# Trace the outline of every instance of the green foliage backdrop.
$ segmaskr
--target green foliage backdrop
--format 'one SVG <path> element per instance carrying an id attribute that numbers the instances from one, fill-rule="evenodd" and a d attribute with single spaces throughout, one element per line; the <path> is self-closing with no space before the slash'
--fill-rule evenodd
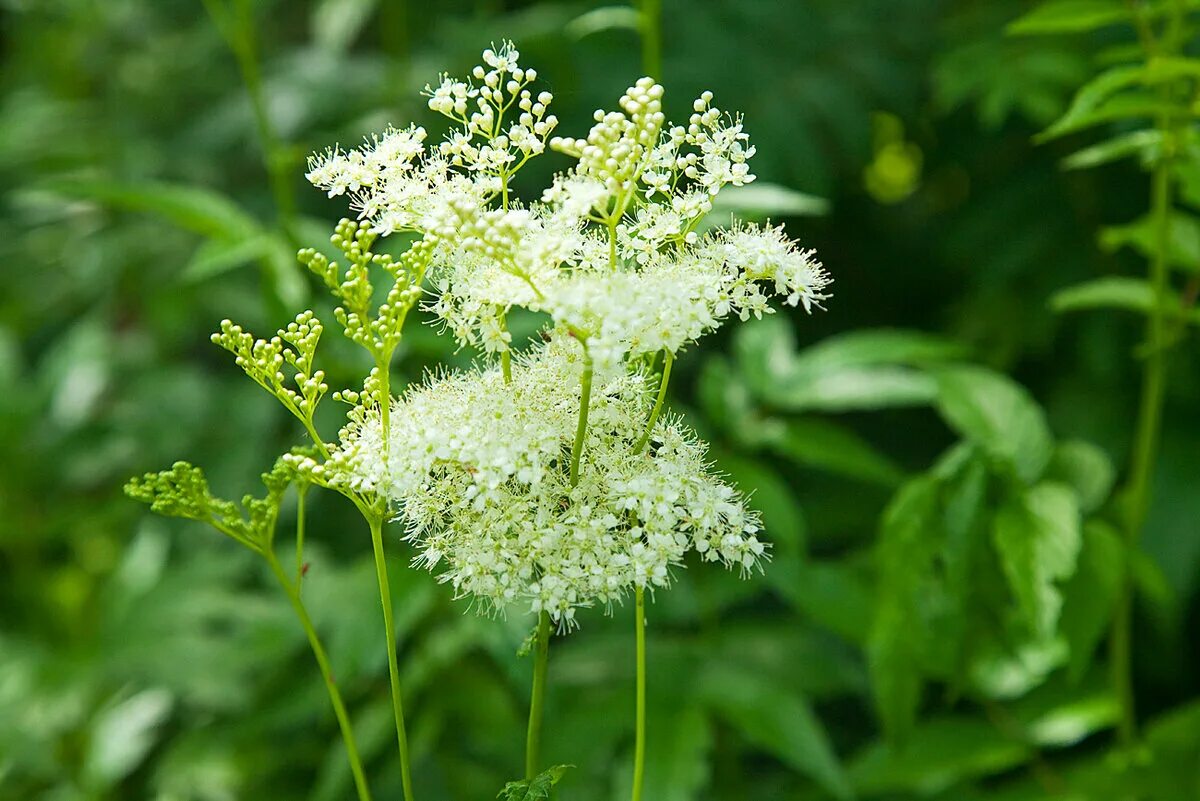
<path id="1" fill-rule="evenodd" d="M 1193 4 L 1179 2 L 1178 48 L 1138 66 L 1138 20 L 1170 41 L 1172 3 L 831 0 L 664 0 L 659 19 L 668 113 L 709 87 L 723 106 L 744 111 L 760 180 L 727 213 L 784 221 L 836 276 L 828 312 L 798 321 L 785 312 L 722 336 L 706 354 L 684 353 L 670 395 L 712 444 L 719 468 L 753 493 L 775 553 L 761 582 L 690 569 L 652 604 L 646 799 L 1194 799 L 1200 796 L 1200 363 L 1194 336 L 1200 257 L 1200 168 L 1191 106 L 1195 77 Z M 320 244 L 343 209 L 303 183 L 305 154 L 396 124 L 433 121 L 417 92 L 443 70 L 464 72 L 487 43 L 511 37 L 552 86 L 563 130 L 579 131 L 643 71 L 643 20 L 634 9 L 584 2 L 348 0 L 4 0 L 0 165 L 5 189 L 0 227 L 0 433 L 0 799 L 200 801 L 351 798 L 351 775 L 302 631 L 256 559 L 191 522 L 156 519 L 120 493 L 126 477 L 184 458 L 204 467 L 218 493 L 239 496 L 298 435 L 295 423 L 207 341 L 224 316 L 272 331 L 303 304 L 332 319 L 326 300 L 293 253 Z M 486 619 L 465 611 L 391 539 L 393 595 L 417 786 L 422 799 L 487 799 L 521 770 L 530 663 L 516 657 L 533 618 Z M 369 536 L 344 499 L 311 496 L 305 599 L 326 641 L 378 799 L 401 797 Z M 594 609 L 552 655 L 543 749 L 550 764 L 571 763 L 556 792 L 569 801 L 606 801 L 628 792 L 632 745 L 633 640 L 626 620 Z M 1142 369 L 1169 334 L 1160 448 L 1152 459 L 1143 536 L 1131 547 L 1126 533 Z M 426 326 L 413 326 L 396 359 L 403 382 L 437 362 L 470 363 Z M 1145 280 L 1146 258 L 1170 272 L 1172 315 L 1144 344 L 1143 319 L 1163 297 Z M 334 386 L 363 370 L 362 355 L 330 336 L 324 365 Z M 1179 202 L 1155 218 L 1146 170 L 1164 162 L 1165 140 L 1179 150 L 1158 174 Z M 1136 719 L 1125 713 L 1119 664 L 1130 663 Z M 557 162 L 522 175 L 515 191 L 541 186 Z M 325 408 L 317 424 L 330 437 L 342 421 Z M 535 324 L 513 320 L 519 341 Z"/>

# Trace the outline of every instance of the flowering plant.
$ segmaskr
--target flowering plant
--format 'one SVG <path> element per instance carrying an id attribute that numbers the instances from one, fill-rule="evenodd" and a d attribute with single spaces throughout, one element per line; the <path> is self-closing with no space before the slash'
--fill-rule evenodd
<path id="1" fill-rule="evenodd" d="M 200 470 L 184 463 L 130 482 L 128 492 L 161 513 L 202 520 L 266 557 L 305 627 L 337 712 L 361 799 L 369 797 L 350 724 L 300 595 L 303 568 L 290 578 L 273 552 L 275 521 L 287 487 L 295 483 L 301 500 L 296 563 L 302 566 L 304 494 L 312 484 L 350 498 L 368 523 L 376 560 L 405 798 L 413 798 L 384 549 L 383 524 L 396 519 L 415 550 L 414 565 L 427 568 L 484 612 L 526 608 L 538 616 L 525 778 L 505 791 L 555 783 L 562 769 L 540 772 L 538 751 L 551 629 L 567 632 L 579 624 L 578 609 L 634 598 L 638 662 L 633 800 L 640 799 L 644 763 L 645 589 L 666 588 L 690 551 L 748 574 L 768 558 L 759 518 L 706 461 L 705 447 L 678 417 L 662 412 L 676 354 L 733 316 L 743 320 L 769 312 L 772 295 L 810 311 L 827 297 L 828 276 L 809 250 L 798 249 L 779 228 L 734 224 L 729 230 L 703 230 L 719 190 L 752 182 L 747 161 L 755 154 L 740 118 L 724 114 L 702 93 L 685 125 L 669 125 L 662 110 L 663 88 L 643 77 L 579 139 L 556 137 L 551 93 L 532 89 L 537 71 L 520 67 L 517 48 L 508 43 L 485 52 L 469 81 L 446 76 L 426 90 L 429 107 L 455 126 L 435 148 L 422 127 L 391 128 L 352 150 L 333 149 L 310 159 L 308 179 L 331 196 L 347 196 L 358 219 L 340 221 L 331 240 L 346 266 L 308 248 L 298 256 L 340 302 L 334 314 L 346 337 L 368 351 L 375 365 L 359 389 L 332 393 L 351 408 L 336 442 L 318 433 L 313 414 L 330 389 L 315 362 L 323 325 L 307 310 L 270 339 L 258 339 L 227 319 L 212 339 L 302 423 L 313 442 L 284 455 L 265 478 L 268 496 L 238 505 L 212 497 Z M 449 335 L 484 355 L 472 371 L 439 373 L 393 398 L 389 370 L 409 313 L 422 302 Z M 511 177 L 549 147 L 576 160 L 533 202 L 523 203 L 510 192 Z M 506 321 L 514 307 L 544 314 L 549 323 L 529 348 L 516 352 Z M 398 258 L 374 249 L 380 239 L 401 232 L 413 241 Z M 376 305 L 378 276 L 390 284 Z"/>

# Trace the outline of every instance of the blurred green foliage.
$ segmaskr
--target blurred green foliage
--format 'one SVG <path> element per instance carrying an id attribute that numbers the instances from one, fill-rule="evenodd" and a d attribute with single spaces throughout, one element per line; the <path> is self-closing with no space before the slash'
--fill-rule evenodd
<path id="1" fill-rule="evenodd" d="M 671 403 L 692 412 L 723 470 L 754 492 L 776 550 L 764 580 L 743 583 L 716 570 L 689 570 L 650 606 L 648 799 L 1191 799 L 1200 797 L 1200 358 L 1185 321 L 1169 365 L 1164 436 L 1141 550 L 1129 551 L 1112 523 L 1110 490 L 1124 482 L 1137 405 L 1139 318 L 1151 305 L 1140 254 L 1153 250 L 1145 174 L 1113 154 L 1145 154 L 1154 137 L 1127 125 L 1114 145 L 1078 132 L 1039 146 L 1032 137 L 1081 101 L 1074 90 L 1136 45 L 1132 29 L 1094 26 L 1124 19 L 1125 3 L 1068 1 L 1049 4 L 1007 32 L 1033 4 L 963 0 L 664 1 L 662 21 L 667 112 L 709 87 L 723 105 L 744 110 L 764 186 L 742 200 L 741 215 L 784 216 L 791 234 L 816 249 L 837 280 L 828 312 L 794 322 L 780 314 L 681 358 Z M 285 323 L 298 303 L 329 310 L 293 254 L 298 245 L 320 245 L 341 210 L 302 182 L 304 154 L 409 119 L 432 125 L 416 91 L 443 69 L 462 71 L 487 42 L 511 37 L 552 86 L 563 131 L 578 131 L 640 73 L 637 15 L 582 2 L 334 0 L 201 3 L 194 0 L 5 0 L 0 149 L 4 212 L 0 220 L 0 425 L 7 454 L 0 473 L 0 799 L 214 801 L 239 798 L 344 800 L 353 790 L 335 725 L 300 629 L 254 556 L 192 523 L 154 519 L 119 492 L 127 476 L 184 459 L 204 467 L 219 494 L 238 497 L 298 435 L 295 423 L 207 341 L 224 316 L 265 331 Z M 515 657 L 532 621 L 466 615 L 426 573 L 406 569 L 404 546 L 392 538 L 393 586 L 419 798 L 487 799 L 519 772 L 530 664 Z M 325 637 L 378 799 L 400 797 L 368 532 L 343 499 L 311 494 L 305 599 Z M 550 763 L 572 763 L 557 792 L 571 801 L 624 797 L 632 747 L 633 626 L 596 610 L 552 649 L 544 750 Z M 1103 642 L 1126 569 L 1136 588 L 1132 658 L 1142 737 L 1137 747 L 1117 745 Z M 409 380 L 437 361 L 471 359 L 414 325 L 397 362 Z M 1170 263 L 1196 273 L 1200 226 L 1182 210 L 1171 226 Z M 330 336 L 325 355 L 331 385 L 363 369 L 362 356 Z M 1200 184 L 1184 167 L 1178 182 L 1183 203 L 1196 206 Z M 330 436 L 340 423 L 327 408 L 317 424 Z"/>

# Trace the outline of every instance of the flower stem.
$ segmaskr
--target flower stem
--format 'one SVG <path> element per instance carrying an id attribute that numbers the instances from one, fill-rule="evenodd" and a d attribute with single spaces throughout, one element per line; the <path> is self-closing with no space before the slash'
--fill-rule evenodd
<path id="1" fill-rule="evenodd" d="M 305 519 L 305 505 L 308 484 L 300 483 L 297 487 L 298 498 L 296 532 L 296 583 L 297 593 L 300 593 L 304 574 L 304 557 Z"/>
<path id="2" fill-rule="evenodd" d="M 657 80 L 661 80 L 662 64 L 662 43 L 660 18 L 661 14 L 661 0 L 638 0 L 639 18 L 642 46 L 642 61 L 643 69 L 647 75 Z"/>
<path id="3" fill-rule="evenodd" d="M 550 632 L 550 617 L 548 612 L 542 610 L 539 615 L 536 637 L 535 658 L 530 710 L 527 733 L 525 771 L 525 777 L 528 781 L 537 775 L 538 767 L 547 669 Z"/>
<path id="4" fill-rule="evenodd" d="M 413 801 L 409 754 L 403 714 L 391 596 L 387 572 L 382 535 L 382 517 L 373 514 L 368 520 L 370 527 L 383 614 L 393 710 L 397 735 L 404 796 L 405 801 Z"/>
<path id="5" fill-rule="evenodd" d="M 651 412 L 645 431 L 634 447 L 634 455 L 639 454 L 645 448 L 648 443 L 663 406 L 673 364 L 674 357 L 671 351 L 665 349 L 665 353 L 663 372 L 655 404 Z"/>
<path id="6" fill-rule="evenodd" d="M 1154 166 L 1151 181 L 1151 216 L 1154 228 L 1154 253 L 1150 263 L 1149 278 L 1153 291 L 1153 305 L 1146 320 L 1145 339 L 1146 352 L 1127 490 L 1127 514 L 1125 537 L 1127 558 L 1112 619 L 1109 643 L 1109 659 L 1112 685 L 1120 708 L 1118 735 L 1122 743 L 1131 744 L 1138 738 L 1132 671 L 1132 644 L 1133 590 L 1129 562 L 1141 536 L 1149 508 L 1151 484 L 1160 439 L 1166 380 L 1168 296 L 1168 255 L 1172 206 L 1171 160 L 1173 153 L 1175 124 L 1170 113 L 1159 115 L 1155 125 L 1163 137 L 1162 152 Z M 1173 55 L 1178 49 L 1182 11 L 1179 3 L 1174 3 L 1162 42 L 1145 44 L 1147 59 L 1153 58 L 1160 46 Z M 1159 90 L 1165 105 L 1171 102 L 1171 86 L 1165 83 Z"/>
<path id="7" fill-rule="evenodd" d="M 343 700 L 335 682 L 325 651 L 300 596 L 298 587 L 290 583 L 282 566 L 272 550 L 267 549 L 263 553 L 274 575 L 287 596 L 305 632 L 322 676 L 343 738 L 359 801 L 371 801 L 371 796 L 365 777 L 352 728 Z"/>
<path id="8" fill-rule="evenodd" d="M 584 366 L 581 381 L 581 401 L 576 434 L 572 449 L 569 478 L 571 488 L 578 485 L 580 462 L 586 432 L 593 374 L 593 362 L 584 344 L 583 358 Z"/>
<path id="9" fill-rule="evenodd" d="M 636 637 L 636 705 L 635 744 L 633 782 L 631 800 L 641 801 L 644 775 L 645 757 L 646 679 L 645 607 L 643 587 L 637 585 L 635 589 L 636 609 L 635 613 Z"/>

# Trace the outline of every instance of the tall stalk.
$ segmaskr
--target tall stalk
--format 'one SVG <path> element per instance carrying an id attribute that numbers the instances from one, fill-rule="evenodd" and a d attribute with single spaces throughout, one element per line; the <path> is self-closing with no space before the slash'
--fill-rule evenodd
<path id="1" fill-rule="evenodd" d="M 290 159 L 270 118 L 262 79 L 251 0 L 204 0 L 205 7 L 221 31 L 236 59 L 250 103 L 256 131 L 277 212 L 281 229 L 293 247 L 298 247 L 295 235 L 296 199 L 290 178 Z"/>
<path id="2" fill-rule="evenodd" d="M 536 636 L 533 682 L 526 745 L 525 777 L 528 781 L 537 775 L 538 769 L 548 658 L 548 653 L 550 634 L 550 615 L 544 610 L 539 613 Z"/>
<path id="3" fill-rule="evenodd" d="M 273 551 L 268 548 L 264 555 L 275 577 L 287 596 L 305 632 L 317 663 L 337 719 L 349 761 L 359 801 L 372 801 L 349 717 L 339 690 L 336 685 L 326 653 L 300 596 L 299 588 L 290 581 Z"/>
<path id="4" fill-rule="evenodd" d="M 1161 151 L 1154 165 L 1151 178 L 1151 217 L 1154 234 L 1154 252 L 1149 264 L 1149 279 L 1153 294 L 1153 304 L 1146 319 L 1142 383 L 1128 479 L 1125 536 L 1127 552 L 1132 555 L 1141 537 L 1149 508 L 1152 478 L 1160 440 L 1165 392 L 1168 343 L 1166 333 L 1170 310 L 1168 300 L 1168 255 L 1173 197 L 1172 161 L 1175 148 L 1176 125 L 1173 115 L 1166 111 L 1156 118 L 1155 125 L 1161 137 Z M 1111 679 L 1120 709 L 1118 736 L 1128 745 L 1137 739 L 1136 710 L 1132 679 L 1132 618 L 1133 590 L 1130 572 L 1127 567 L 1123 573 L 1114 612 L 1109 643 Z M 1138 15 L 1139 37 L 1147 62 L 1156 57 L 1173 57 L 1179 53 L 1183 13 L 1180 3 L 1174 2 L 1161 39 L 1157 39 L 1143 16 Z M 1158 91 L 1165 107 L 1172 101 L 1170 84 L 1164 83 Z"/>
<path id="5" fill-rule="evenodd" d="M 408 745 L 404 721 L 391 596 L 382 537 L 382 520 L 380 516 L 372 515 L 369 520 L 384 622 L 391 696 L 397 737 L 404 797 L 405 801 L 413 801 L 413 795 Z"/>

